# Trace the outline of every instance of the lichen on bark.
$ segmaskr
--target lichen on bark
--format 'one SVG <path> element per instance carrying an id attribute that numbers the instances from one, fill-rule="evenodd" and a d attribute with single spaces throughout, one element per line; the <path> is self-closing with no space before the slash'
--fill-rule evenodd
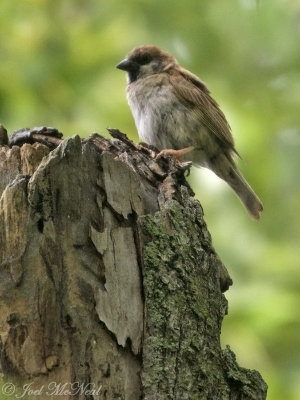
<path id="1" fill-rule="evenodd" d="M 154 393 L 162 391 L 165 395 L 160 398 L 188 399 L 213 398 L 224 391 L 227 385 L 222 373 L 221 363 L 220 332 L 221 322 L 226 309 L 226 300 L 220 289 L 214 251 L 211 247 L 210 237 L 203 222 L 203 214 L 200 204 L 184 192 L 183 196 L 184 206 L 172 199 L 166 203 L 163 210 L 152 216 L 143 217 L 141 223 L 146 239 L 144 254 L 144 276 L 145 306 L 147 311 L 143 379 L 147 399 L 156 399 Z"/>
<path id="2" fill-rule="evenodd" d="M 182 204 L 175 200 L 170 200 L 165 203 L 161 211 L 140 218 L 140 223 L 145 237 L 144 260 L 144 281 L 146 320 L 142 381 L 146 400 L 163 399 L 193 400 L 210 399 L 265 399 L 266 386 L 257 372 L 239 368 L 229 347 L 223 352 L 220 345 L 221 326 L 223 318 L 227 311 L 227 300 L 220 289 L 218 259 L 211 243 L 211 239 L 203 219 L 203 212 L 199 202 L 189 195 L 185 187 L 180 187 Z"/>

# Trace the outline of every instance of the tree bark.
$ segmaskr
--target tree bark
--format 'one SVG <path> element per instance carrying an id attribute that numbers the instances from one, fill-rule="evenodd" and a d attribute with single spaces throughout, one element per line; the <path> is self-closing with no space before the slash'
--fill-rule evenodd
<path id="1" fill-rule="evenodd" d="M 203 211 L 184 177 L 189 165 L 180 163 L 171 158 L 155 159 L 155 149 L 133 143 L 117 130 L 110 130 L 115 139 L 109 140 L 95 134 L 83 140 L 76 136 L 62 140 L 59 132 L 51 128 L 18 131 L 8 140 L 2 131 L 0 153 L 0 343 L 1 369 L 4 375 L 1 391 L 5 394 L 8 382 L 14 382 L 13 396 L 27 391 L 29 398 L 37 398 L 39 390 L 42 398 L 154 400 L 183 399 L 265 399 L 267 388 L 259 373 L 239 367 L 229 347 L 222 351 L 220 344 L 221 323 L 227 311 L 227 301 L 223 293 L 232 283 L 228 273 L 212 246 L 211 238 L 203 218 Z"/>

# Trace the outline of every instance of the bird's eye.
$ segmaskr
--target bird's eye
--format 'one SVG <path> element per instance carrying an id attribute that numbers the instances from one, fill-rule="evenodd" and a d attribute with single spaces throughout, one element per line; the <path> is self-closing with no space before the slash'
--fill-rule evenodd
<path id="1" fill-rule="evenodd" d="M 151 55 L 147 53 L 139 55 L 136 59 L 136 62 L 141 65 L 145 65 L 149 63 L 152 59 Z"/>

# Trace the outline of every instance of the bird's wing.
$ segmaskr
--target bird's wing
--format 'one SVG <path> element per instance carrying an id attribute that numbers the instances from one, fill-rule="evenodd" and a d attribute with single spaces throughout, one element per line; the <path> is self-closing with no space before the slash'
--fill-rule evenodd
<path id="1" fill-rule="evenodd" d="M 170 81 L 173 87 L 175 95 L 182 101 L 183 99 L 189 106 L 193 105 L 198 117 L 201 121 L 219 140 L 226 145 L 237 154 L 238 154 L 234 147 L 234 143 L 230 127 L 223 113 L 220 109 L 216 101 L 211 97 L 208 89 L 204 83 L 195 75 L 181 67 L 169 71 L 170 75 Z"/>

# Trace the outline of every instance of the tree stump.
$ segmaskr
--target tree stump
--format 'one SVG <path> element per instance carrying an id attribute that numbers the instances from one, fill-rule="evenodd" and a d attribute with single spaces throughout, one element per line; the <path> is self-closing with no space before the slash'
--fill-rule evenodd
<path id="1" fill-rule="evenodd" d="M 227 311 L 227 302 L 223 292 L 232 284 L 228 273 L 212 246 L 211 238 L 204 221 L 202 207 L 194 197 L 184 175 L 189 166 L 169 157 L 156 159 L 155 150 L 145 145 L 133 143 L 117 130 L 110 130 L 114 139 L 110 140 L 96 134 L 84 140 L 76 136 L 62 140 L 60 133 L 51 127 L 19 130 L 8 139 L 2 131 L 0 145 L 0 349 L 4 394 L 5 382 L 14 382 L 11 395 L 26 393 L 30 398 L 71 399 L 181 400 L 216 399 L 265 399 L 267 388 L 259 373 L 239 367 L 229 347 L 222 351 L 220 344 L 221 323 Z"/>

